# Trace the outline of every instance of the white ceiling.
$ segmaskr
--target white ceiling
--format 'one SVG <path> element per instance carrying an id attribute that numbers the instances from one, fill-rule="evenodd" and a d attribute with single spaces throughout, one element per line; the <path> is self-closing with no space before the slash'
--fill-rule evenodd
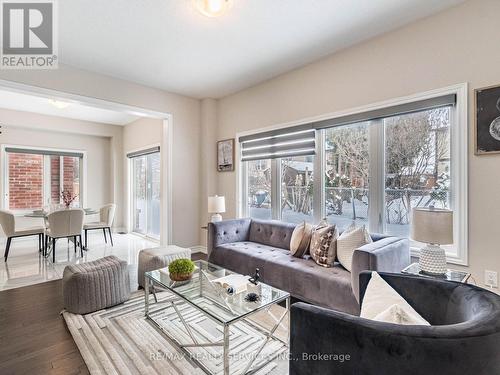
<path id="1" fill-rule="evenodd" d="M 192 0 L 109 0 L 103 1 L 65 0 L 59 2 L 59 56 L 62 63 L 92 71 L 195 97 L 221 97 L 311 62 L 353 44 L 391 30 L 459 3 L 464 0 L 233 0 L 234 4 L 228 13 L 218 18 L 207 18 L 194 9 Z"/>
<path id="2" fill-rule="evenodd" d="M 81 104 L 82 103 L 71 102 L 70 105 L 63 109 L 57 108 L 51 103 L 49 98 L 42 97 L 15 92 L 0 90 L 0 108 L 36 113 L 48 115 L 101 123 L 119 125 L 125 125 L 138 119 L 139 117 L 128 114 L 127 113 L 98 108 Z"/>

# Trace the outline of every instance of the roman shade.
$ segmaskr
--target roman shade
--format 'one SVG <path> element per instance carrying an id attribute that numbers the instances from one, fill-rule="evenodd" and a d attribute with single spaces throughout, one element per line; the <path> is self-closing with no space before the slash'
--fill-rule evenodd
<path id="1" fill-rule="evenodd" d="M 158 152 L 160 152 L 160 146 L 156 146 L 150 148 L 138 151 L 127 153 L 127 158 L 132 158 L 146 155 Z"/>
<path id="2" fill-rule="evenodd" d="M 454 106 L 456 103 L 456 94 L 450 94 L 432 98 L 414 101 L 364 112 L 338 117 L 326 120 L 319 121 L 312 124 L 313 128 L 318 129 L 328 128 L 356 123 L 375 120 L 390 117 L 402 115 L 421 111 L 434 109 L 444 107 Z"/>
<path id="3" fill-rule="evenodd" d="M 63 156 L 65 156 L 83 158 L 84 155 L 83 152 L 59 151 L 48 150 L 34 149 L 16 148 L 12 147 L 6 147 L 5 150 L 8 153 L 32 154 L 40 155 Z"/>
<path id="4" fill-rule="evenodd" d="M 244 137 L 240 137 L 241 149 L 241 161 L 279 158 L 304 155 L 314 155 L 316 147 L 315 138 L 316 137 L 315 130 L 309 124 L 305 126 L 297 127 L 262 133 Z"/>

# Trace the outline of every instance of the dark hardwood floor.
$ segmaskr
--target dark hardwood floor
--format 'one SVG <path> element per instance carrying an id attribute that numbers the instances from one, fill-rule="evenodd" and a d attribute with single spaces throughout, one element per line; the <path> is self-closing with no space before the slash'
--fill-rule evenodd
<path id="1" fill-rule="evenodd" d="M 56 280 L 30 286 L 8 290 L 0 292 L 0 374 L 4 375 L 31 374 L 90 374 L 67 328 L 63 319 L 59 314 L 63 308 L 62 297 L 62 280 Z"/>
<path id="2" fill-rule="evenodd" d="M 63 308 L 62 293 L 62 280 L 56 280 L 30 286 L 8 290 L 0 292 L 0 375 L 7 375 L 30 374 L 30 375 L 41 374 L 47 375 L 56 374 L 61 375 L 90 374 L 63 319 L 59 314 Z M 204 254 L 197 253 L 192 256 L 193 260 L 207 258 Z"/>

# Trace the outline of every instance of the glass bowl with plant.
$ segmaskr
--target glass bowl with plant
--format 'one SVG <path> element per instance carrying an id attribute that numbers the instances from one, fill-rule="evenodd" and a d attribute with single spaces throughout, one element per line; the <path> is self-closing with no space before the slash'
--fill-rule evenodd
<path id="1" fill-rule="evenodd" d="M 170 279 L 174 281 L 182 281 L 189 280 L 192 276 L 195 269 L 195 263 L 189 259 L 177 259 L 172 262 L 168 265 L 169 275 Z"/>

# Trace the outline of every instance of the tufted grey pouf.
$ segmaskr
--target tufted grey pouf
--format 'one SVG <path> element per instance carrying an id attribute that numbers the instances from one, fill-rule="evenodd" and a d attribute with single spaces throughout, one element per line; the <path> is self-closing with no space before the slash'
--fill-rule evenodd
<path id="1" fill-rule="evenodd" d="M 64 306 L 67 311 L 78 314 L 85 314 L 96 311 L 122 303 L 128 300 L 130 296 L 130 284 L 126 261 L 121 260 L 114 256 L 108 256 L 95 261 L 79 264 L 72 264 L 65 267 L 63 274 L 63 290 Z"/>
<path id="2" fill-rule="evenodd" d="M 163 247 L 159 247 L 141 250 L 139 253 L 138 276 L 138 284 L 142 289 L 144 286 L 144 273 L 150 271 L 160 269 L 168 266 L 173 260 L 180 259 L 191 259 L 191 250 L 188 248 L 184 248 L 173 245 Z"/>

